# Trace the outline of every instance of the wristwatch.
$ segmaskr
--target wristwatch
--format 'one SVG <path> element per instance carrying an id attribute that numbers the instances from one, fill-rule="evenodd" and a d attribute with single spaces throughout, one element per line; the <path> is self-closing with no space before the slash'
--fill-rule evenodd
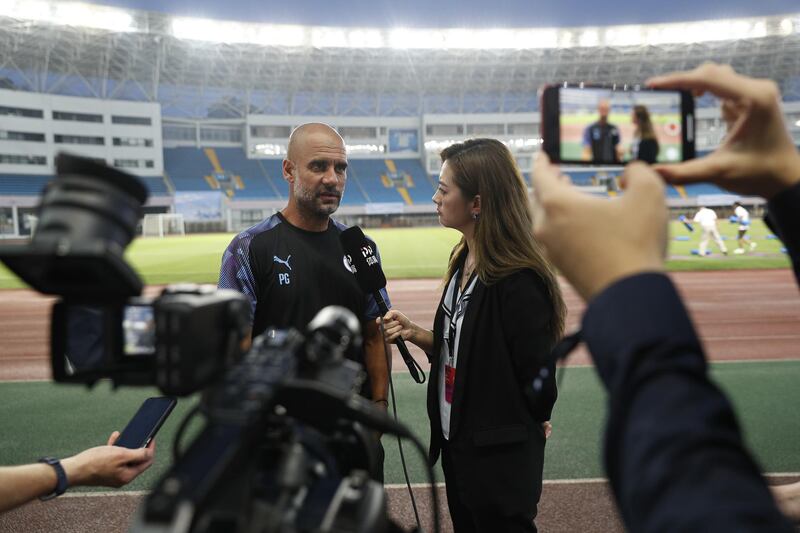
<path id="1" fill-rule="evenodd" d="M 63 494 L 68 489 L 68 482 L 66 474 L 63 467 L 60 462 L 59 459 L 51 457 L 43 457 L 38 460 L 39 462 L 48 464 L 53 467 L 56 472 L 57 478 L 57 483 L 55 489 L 51 493 L 38 497 L 42 501 L 47 501 Z"/>

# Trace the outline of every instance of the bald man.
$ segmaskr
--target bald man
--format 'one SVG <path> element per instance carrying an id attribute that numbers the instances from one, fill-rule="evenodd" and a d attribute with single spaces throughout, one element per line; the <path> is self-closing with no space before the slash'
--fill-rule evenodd
<path id="1" fill-rule="evenodd" d="M 597 121 L 586 127 L 584 131 L 582 145 L 582 160 L 608 164 L 621 162 L 620 134 L 619 129 L 608 121 L 608 117 L 610 110 L 610 101 L 602 98 L 598 103 L 597 109 L 599 117 Z"/>
<path id="2" fill-rule="evenodd" d="M 353 358 L 366 368 L 367 379 L 360 393 L 384 408 L 388 405 L 388 366 L 382 336 L 374 319 L 381 315 L 374 298 L 361 292 L 353 274 L 348 270 L 338 235 L 347 227 L 329 218 L 339 206 L 346 184 L 347 157 L 343 139 L 332 127 L 320 123 L 309 123 L 297 127 L 290 136 L 286 158 L 282 164 L 283 177 L 289 184 L 289 200 L 284 209 L 241 233 L 233 239 L 223 256 L 218 287 L 239 290 L 251 301 L 252 337 L 260 335 L 269 327 L 282 328 L 295 328 L 302 331 L 319 310 L 329 305 L 344 306 L 362 319 L 364 350 Z M 388 295 L 383 289 L 383 298 L 388 303 Z"/>

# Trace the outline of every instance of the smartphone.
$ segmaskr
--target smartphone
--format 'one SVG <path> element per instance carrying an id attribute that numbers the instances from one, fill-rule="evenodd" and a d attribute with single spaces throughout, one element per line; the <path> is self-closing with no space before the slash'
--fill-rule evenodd
<path id="1" fill-rule="evenodd" d="M 171 412 L 177 403 L 176 397 L 152 397 L 146 399 L 122 432 L 114 445 L 134 449 L 145 447 L 149 444 Z"/>
<path id="2" fill-rule="evenodd" d="M 552 161 L 564 164 L 603 166 L 620 166 L 637 159 L 650 163 L 678 163 L 695 157 L 695 121 L 694 98 L 689 91 L 651 89 L 619 85 L 607 86 L 565 83 L 545 86 L 541 96 L 541 115 L 542 147 Z"/>

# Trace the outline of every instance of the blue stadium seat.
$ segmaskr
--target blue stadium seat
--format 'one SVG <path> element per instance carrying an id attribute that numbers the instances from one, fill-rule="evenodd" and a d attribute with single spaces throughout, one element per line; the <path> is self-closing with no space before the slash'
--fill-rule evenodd
<path id="1" fill-rule="evenodd" d="M 38 196 L 42 191 L 44 187 L 53 177 L 49 175 L 30 175 L 0 174 L 0 196 Z M 147 187 L 151 196 L 169 196 L 169 191 L 161 176 L 157 177 L 140 177 Z"/>
<path id="2" fill-rule="evenodd" d="M 684 186 L 685 191 L 689 197 L 701 195 L 730 194 L 726 191 L 715 185 L 706 183 L 700 183 L 696 184 L 692 184 Z"/>
<path id="3" fill-rule="evenodd" d="M 413 187 L 407 187 L 407 190 L 414 204 L 425 204 L 430 202 L 435 190 L 433 183 L 423 167 L 419 159 L 393 159 L 395 165 L 399 173 L 403 172 L 411 176 L 413 183 Z"/>
<path id="4" fill-rule="evenodd" d="M 369 159 L 359 160 L 349 159 L 348 175 L 355 183 L 348 183 L 350 189 L 358 188 L 362 194 L 362 198 L 355 202 L 351 191 L 347 194 L 352 196 L 347 200 L 347 204 L 359 204 L 365 202 L 379 203 L 404 202 L 403 198 L 394 187 L 387 187 L 384 183 L 382 176 L 388 175 L 388 169 L 384 159 Z"/>
<path id="5" fill-rule="evenodd" d="M 257 198 L 278 199 L 282 197 L 279 191 L 258 161 L 253 159 L 248 159 L 241 148 L 214 148 L 221 168 L 227 173 L 240 178 L 244 188 L 234 190 L 234 198 Z"/>
<path id="6" fill-rule="evenodd" d="M 597 174 L 597 170 L 569 170 L 564 172 L 570 177 L 573 184 L 577 185 L 584 186 L 594 185 L 593 177 Z M 609 175 L 615 175 L 615 172 L 610 172 Z"/>
<path id="7" fill-rule="evenodd" d="M 49 181 L 53 179 L 53 176 L 47 175 L 18 175 L 4 174 L 0 176 L 0 195 L 5 196 L 38 196 Z"/>
<path id="8" fill-rule="evenodd" d="M 289 194 L 289 189 L 288 182 L 283 178 L 282 163 L 282 159 L 259 159 L 255 161 L 261 169 L 264 176 L 271 182 L 272 186 L 278 193 L 280 198 L 288 198 Z"/>
<path id="9" fill-rule="evenodd" d="M 209 186 L 203 176 L 214 174 L 214 169 L 210 162 L 201 149 L 190 147 L 164 148 L 164 167 L 165 171 L 177 190 L 208 190 Z"/>
<path id="10" fill-rule="evenodd" d="M 147 187 L 149 191 L 151 196 L 169 196 L 170 193 L 162 176 L 150 177 L 142 177 L 138 177 L 144 182 Z"/>

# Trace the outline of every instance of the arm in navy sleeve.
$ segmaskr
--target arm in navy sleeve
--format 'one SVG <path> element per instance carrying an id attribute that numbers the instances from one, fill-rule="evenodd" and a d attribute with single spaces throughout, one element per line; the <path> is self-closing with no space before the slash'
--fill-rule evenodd
<path id="1" fill-rule="evenodd" d="M 780 238 L 787 249 L 792 262 L 796 279 L 800 285 L 800 182 L 774 196 L 768 203 L 768 213 L 764 220 L 772 231 Z"/>
<path id="2" fill-rule="evenodd" d="M 257 283 L 254 274 L 254 267 L 250 252 L 250 243 L 253 237 L 245 232 L 233 239 L 223 254 L 221 264 L 218 288 L 238 290 L 248 298 L 251 312 L 250 316 L 251 324 L 254 318 L 257 302 Z"/>
<path id="3" fill-rule="evenodd" d="M 642 274 L 623 279 L 607 288 L 592 301 L 583 319 L 583 333 L 601 378 L 609 392 L 609 411 L 605 439 L 605 467 L 627 529 L 631 531 L 793 531 L 778 511 L 756 464 L 744 446 L 733 409 L 724 395 L 709 379 L 702 347 L 685 308 L 671 281 L 663 274 Z"/>

